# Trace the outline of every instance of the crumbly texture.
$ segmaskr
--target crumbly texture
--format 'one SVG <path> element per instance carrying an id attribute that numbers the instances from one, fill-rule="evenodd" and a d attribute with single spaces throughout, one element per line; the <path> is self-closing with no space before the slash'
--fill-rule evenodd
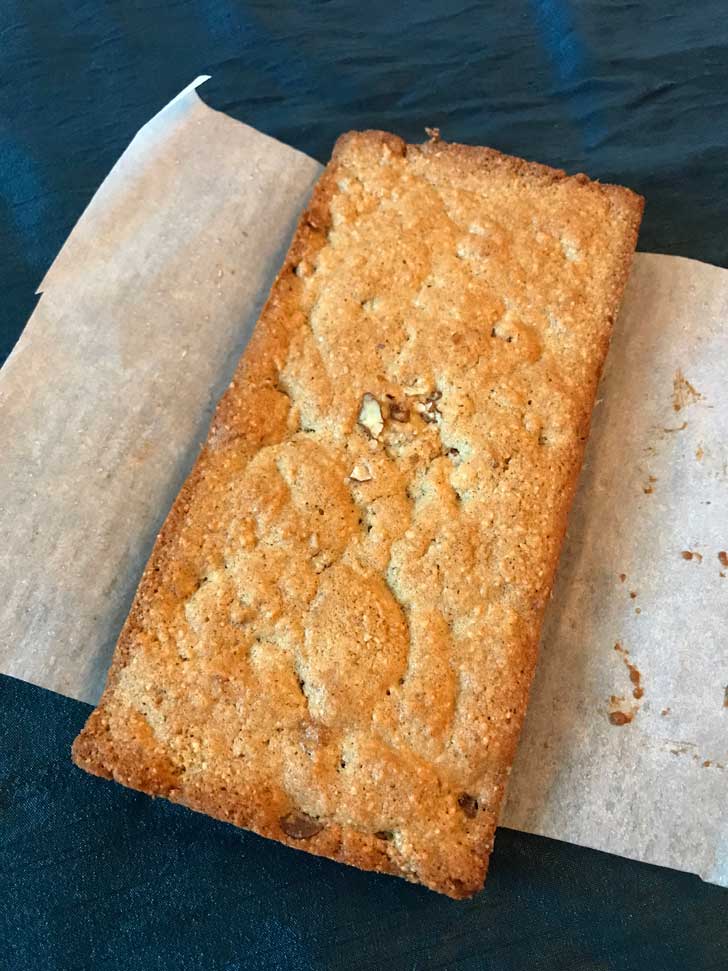
<path id="1" fill-rule="evenodd" d="M 389 133 L 365 132 L 343 135 L 315 191 L 231 386 L 219 404 L 206 445 L 159 536 L 120 639 L 102 700 L 73 746 L 74 760 L 84 769 L 154 795 L 160 795 L 292 846 L 368 869 L 399 875 L 456 898 L 481 888 L 532 677 L 539 634 L 587 436 L 595 391 L 636 241 L 643 201 L 631 192 L 478 148 L 438 142 L 410 146 Z"/>

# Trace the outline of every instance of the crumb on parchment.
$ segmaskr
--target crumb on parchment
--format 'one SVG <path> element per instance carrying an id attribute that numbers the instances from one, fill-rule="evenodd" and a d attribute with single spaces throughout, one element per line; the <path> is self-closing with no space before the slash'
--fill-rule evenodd
<path id="1" fill-rule="evenodd" d="M 673 379 L 673 392 L 672 399 L 674 412 L 679 412 L 684 408 L 700 400 L 704 397 L 686 378 L 681 369 L 677 369 L 674 374 Z"/>

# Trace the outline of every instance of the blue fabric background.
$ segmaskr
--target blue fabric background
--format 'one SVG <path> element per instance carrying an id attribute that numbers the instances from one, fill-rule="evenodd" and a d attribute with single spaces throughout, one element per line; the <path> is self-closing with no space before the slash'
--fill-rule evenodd
<path id="1" fill-rule="evenodd" d="M 728 264 L 728 21 L 724 0 L 614 0 L 515 0 L 511 2 L 302 0 L 297 3 L 200 0 L 6 0 L 0 7 L 0 362 L 9 353 L 35 303 L 34 290 L 84 207 L 136 130 L 199 72 L 214 75 L 200 92 L 209 103 L 324 160 L 341 130 L 380 126 L 420 141 L 424 125 L 439 125 L 447 139 L 482 143 L 633 186 L 649 200 L 640 247 Z M 498 833 L 488 890 L 471 902 L 455 903 L 388 878 L 365 874 L 307 857 L 227 826 L 82 775 L 68 761 L 70 742 L 86 717 L 88 707 L 7 678 L 0 678 L 0 967 L 2 971 L 98 969 L 228 971 L 247 969 L 491 969 L 495 971 L 728 970 L 728 893 L 684 875 L 505 830 Z"/>

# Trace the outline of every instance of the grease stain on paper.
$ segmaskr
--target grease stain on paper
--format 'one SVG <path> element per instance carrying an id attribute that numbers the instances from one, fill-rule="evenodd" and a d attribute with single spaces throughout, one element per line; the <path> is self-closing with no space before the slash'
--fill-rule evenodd
<path id="1" fill-rule="evenodd" d="M 647 484 L 643 485 L 643 492 L 646 494 L 650 494 L 654 493 L 654 484 L 658 481 L 656 477 L 652 475 L 649 475 Z"/>
<path id="2" fill-rule="evenodd" d="M 620 655 L 627 670 L 632 688 L 631 692 L 635 703 L 631 703 L 625 711 L 625 696 L 611 695 L 610 700 L 611 710 L 608 715 L 609 723 L 616 726 L 622 726 L 632 722 L 639 710 L 644 691 L 641 672 L 629 659 L 629 652 L 620 642 L 616 642 L 613 649 Z"/>
<path id="3" fill-rule="evenodd" d="M 677 369 L 673 376 L 673 393 L 672 397 L 673 409 L 675 412 L 679 412 L 684 408 L 698 401 L 703 400 L 704 396 L 690 383 L 684 375 L 681 369 Z"/>

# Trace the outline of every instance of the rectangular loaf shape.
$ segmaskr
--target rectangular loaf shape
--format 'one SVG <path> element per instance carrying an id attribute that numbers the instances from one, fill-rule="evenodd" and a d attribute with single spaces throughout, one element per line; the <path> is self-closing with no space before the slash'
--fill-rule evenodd
<path id="1" fill-rule="evenodd" d="M 389 133 L 367 132 L 342 135 L 313 195 L 239 367 L 215 414 L 209 437 L 157 540 L 120 638 L 102 699 L 74 744 L 74 760 L 84 769 L 308 851 L 364 868 L 395 874 L 454 897 L 469 896 L 482 886 L 536 660 L 540 629 L 580 467 L 596 388 L 636 242 L 643 201 L 632 192 L 479 148 L 439 142 L 411 146 Z"/>

